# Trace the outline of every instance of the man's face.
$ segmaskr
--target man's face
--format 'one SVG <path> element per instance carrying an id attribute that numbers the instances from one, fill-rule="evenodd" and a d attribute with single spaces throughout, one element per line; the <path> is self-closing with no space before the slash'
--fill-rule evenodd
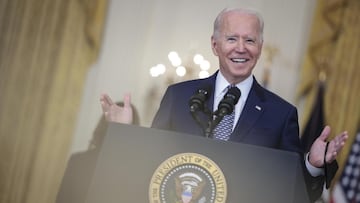
<path id="1" fill-rule="evenodd" d="M 258 59 L 261 55 L 262 41 L 260 33 L 260 27 L 257 18 L 253 15 L 236 12 L 229 12 L 224 15 L 219 30 L 219 35 L 211 37 L 212 45 L 212 49 L 215 55 L 218 56 L 219 60 L 220 71 L 231 84 L 239 83 L 251 75 L 252 71 L 256 64 Z"/>

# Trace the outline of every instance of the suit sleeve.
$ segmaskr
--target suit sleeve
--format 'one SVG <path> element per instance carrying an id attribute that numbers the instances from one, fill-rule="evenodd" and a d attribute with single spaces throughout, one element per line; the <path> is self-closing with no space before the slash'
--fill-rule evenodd
<path id="1" fill-rule="evenodd" d="M 284 129 L 283 138 L 282 148 L 286 150 L 295 151 L 299 153 L 302 164 L 303 171 L 305 182 L 306 187 L 310 201 L 314 202 L 321 197 L 323 191 L 323 187 L 325 179 L 324 176 L 320 176 L 314 177 L 311 175 L 306 167 L 305 160 L 305 153 L 302 148 L 299 135 L 298 116 L 296 108 L 292 108 L 288 116 L 286 124 Z"/>

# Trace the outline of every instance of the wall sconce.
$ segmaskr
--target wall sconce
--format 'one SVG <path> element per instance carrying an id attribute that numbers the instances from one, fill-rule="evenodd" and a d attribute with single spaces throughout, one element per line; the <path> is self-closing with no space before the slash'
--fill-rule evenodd
<path id="1" fill-rule="evenodd" d="M 265 44 L 264 49 L 265 60 L 264 67 L 264 72 L 262 80 L 263 85 L 266 89 L 268 86 L 270 81 L 270 77 L 271 67 L 274 60 L 275 56 L 277 56 L 279 52 L 279 48 L 277 46 L 270 44 Z"/>
<path id="2" fill-rule="evenodd" d="M 182 59 L 177 52 L 173 51 L 168 53 L 168 60 L 164 63 L 159 63 L 153 66 L 149 69 L 149 73 L 152 78 L 157 78 L 147 87 L 148 89 L 146 95 L 147 106 L 144 112 L 144 120 L 151 122 L 160 101 L 164 92 L 169 85 L 178 82 L 198 78 L 204 78 L 210 76 L 209 72 L 211 65 L 209 61 L 205 60 L 201 54 L 196 54 L 185 60 Z"/>
<path id="3" fill-rule="evenodd" d="M 158 64 L 150 68 L 149 72 L 152 77 L 158 77 L 164 74 L 170 83 L 176 81 L 176 78 L 182 80 L 198 78 L 204 78 L 209 76 L 210 62 L 204 59 L 204 57 L 200 54 L 195 54 L 191 63 L 189 62 L 182 66 L 183 62 L 178 53 L 174 51 L 170 51 L 168 55 L 168 59 L 172 67 L 167 67 L 163 64 Z"/>

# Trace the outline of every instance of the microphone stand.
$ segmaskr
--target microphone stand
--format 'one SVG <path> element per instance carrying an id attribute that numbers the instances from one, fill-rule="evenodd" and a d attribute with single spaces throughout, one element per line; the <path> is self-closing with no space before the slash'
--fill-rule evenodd
<path id="1" fill-rule="evenodd" d="M 225 116 L 221 116 L 217 115 L 217 112 L 214 112 L 211 117 L 213 118 L 208 121 L 208 125 L 206 127 L 204 131 L 205 133 L 205 137 L 212 138 L 213 138 L 213 131 L 214 129 L 223 118 Z"/>
<path id="2" fill-rule="evenodd" d="M 204 108 L 203 112 L 202 110 L 201 112 L 205 114 L 209 119 L 208 123 L 203 123 L 199 117 L 198 112 L 200 111 L 191 111 L 191 114 L 193 118 L 201 127 L 202 128 L 205 135 L 205 137 L 210 137 L 211 134 L 213 129 L 209 128 L 209 125 L 211 125 L 212 121 L 211 122 L 213 115 L 213 114 L 208 108 Z"/>
<path id="3" fill-rule="evenodd" d="M 203 89 L 199 89 L 195 95 L 191 97 L 190 102 L 190 111 L 193 118 L 201 127 L 204 133 L 206 138 L 213 138 L 213 131 L 215 127 L 219 124 L 223 117 L 233 111 L 235 106 L 238 101 L 241 94 L 240 90 L 236 87 L 231 87 L 228 91 L 224 96 L 224 98 L 220 101 L 218 109 L 214 112 L 210 111 L 205 102 L 208 98 L 208 91 Z M 197 112 L 201 112 L 208 116 L 208 123 L 202 123 Z"/>
<path id="4" fill-rule="evenodd" d="M 235 106 L 240 98 L 241 94 L 240 90 L 235 86 L 231 86 L 228 90 L 221 101 L 220 102 L 218 106 L 218 110 L 215 111 L 212 115 L 209 120 L 208 125 L 205 130 L 205 136 L 208 137 L 213 138 L 213 134 L 212 132 L 216 126 L 217 125 L 218 125 L 225 115 L 229 115 L 230 113 L 234 111 Z"/>

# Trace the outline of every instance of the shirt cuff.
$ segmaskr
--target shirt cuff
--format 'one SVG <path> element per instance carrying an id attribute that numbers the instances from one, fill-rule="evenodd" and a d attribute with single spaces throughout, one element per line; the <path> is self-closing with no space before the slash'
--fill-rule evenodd
<path id="1" fill-rule="evenodd" d="M 311 165 L 308 159 L 309 159 L 309 154 L 308 152 L 305 156 L 305 164 L 308 171 L 312 177 L 316 177 L 322 175 L 324 175 L 324 171 L 323 168 L 318 168 Z"/>

